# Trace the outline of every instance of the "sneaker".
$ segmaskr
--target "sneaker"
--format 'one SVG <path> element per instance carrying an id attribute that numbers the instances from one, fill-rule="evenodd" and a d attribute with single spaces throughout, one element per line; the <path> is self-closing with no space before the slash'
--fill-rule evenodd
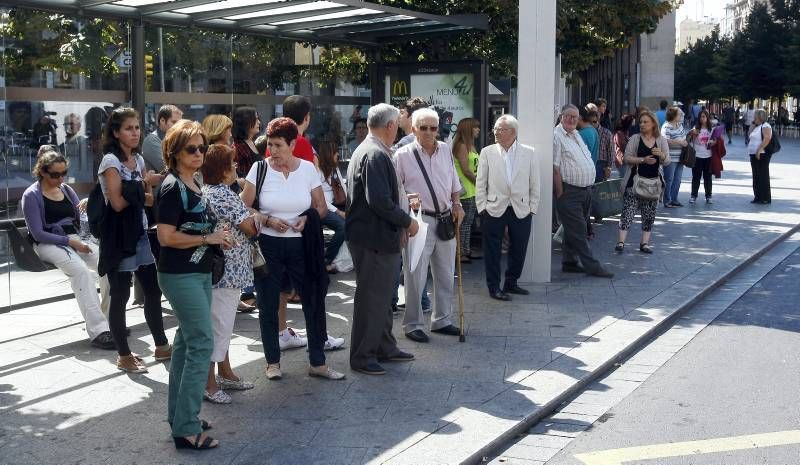
<path id="1" fill-rule="evenodd" d="M 690 204 L 694 205 L 696 202 L 696 197 L 691 197 L 689 201 Z"/>
<path id="2" fill-rule="evenodd" d="M 336 371 L 327 366 L 316 366 L 318 367 L 310 366 L 309 369 L 309 376 L 323 378 L 331 380 L 340 380 L 345 379 L 345 374 Z"/>
<path id="3" fill-rule="evenodd" d="M 295 332 L 292 328 L 287 328 L 287 329 L 279 333 L 279 342 L 280 350 L 286 350 L 296 348 L 303 347 L 307 345 L 307 338 L 299 336 Z"/>
<path id="4" fill-rule="evenodd" d="M 211 395 L 208 391 L 204 391 L 203 399 L 208 401 L 212 403 L 219 404 L 231 404 L 232 400 L 231 396 L 223 391 L 224 390 L 220 389 Z"/>
<path id="5" fill-rule="evenodd" d="M 265 371 L 266 377 L 270 380 L 277 380 L 282 378 L 282 373 L 280 367 L 280 363 L 276 364 L 268 364 Z"/>
<path id="6" fill-rule="evenodd" d="M 111 334 L 109 330 L 101 333 L 90 341 L 92 346 L 98 348 L 105 350 L 114 350 L 116 347 Z"/>
<path id="7" fill-rule="evenodd" d="M 172 351 L 172 346 L 169 344 L 161 346 L 157 346 L 154 353 L 154 357 L 156 361 L 165 361 L 171 359 Z"/>
<path id="8" fill-rule="evenodd" d="M 241 379 L 237 380 L 231 380 L 220 376 L 216 376 L 216 381 L 220 388 L 220 389 L 237 390 L 248 390 L 254 388 L 254 384 L 250 382 L 247 382 Z"/>
<path id="9" fill-rule="evenodd" d="M 713 201 L 711 197 L 707 197 L 706 200 L 706 204 L 713 204 Z"/>
<path id="10" fill-rule="evenodd" d="M 117 368 L 122 371 L 130 373 L 144 373 L 148 372 L 147 368 L 141 360 L 141 359 L 132 355 L 125 356 L 118 356 L 117 363 Z"/>
<path id="11" fill-rule="evenodd" d="M 345 338 L 338 338 L 328 335 L 327 339 L 324 344 L 324 350 L 328 351 L 335 350 L 339 349 L 344 347 L 345 342 Z"/>

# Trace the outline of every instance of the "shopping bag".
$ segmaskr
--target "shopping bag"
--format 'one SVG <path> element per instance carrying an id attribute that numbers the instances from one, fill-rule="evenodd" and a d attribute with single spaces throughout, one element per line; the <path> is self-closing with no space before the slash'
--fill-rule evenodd
<path id="1" fill-rule="evenodd" d="M 413 272 L 420 260 L 426 241 L 428 230 L 428 224 L 422 220 L 421 209 L 415 213 L 412 211 L 411 217 L 416 220 L 419 226 L 417 234 L 409 238 L 407 246 L 407 253 L 410 269 Z"/>
<path id="2" fill-rule="evenodd" d="M 338 253 L 332 263 L 336 270 L 340 272 L 348 272 L 354 269 L 352 258 L 346 243 L 342 243 Z"/>
<path id="3" fill-rule="evenodd" d="M 621 213 L 623 205 L 622 193 L 620 190 L 622 179 L 617 178 L 594 184 L 592 188 L 592 194 L 591 215 L 597 217 L 605 218 L 617 215 Z"/>

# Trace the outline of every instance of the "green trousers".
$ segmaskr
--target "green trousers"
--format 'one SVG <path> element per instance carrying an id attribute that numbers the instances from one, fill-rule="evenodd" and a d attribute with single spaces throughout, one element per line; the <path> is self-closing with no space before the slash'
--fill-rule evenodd
<path id="1" fill-rule="evenodd" d="M 202 432 L 199 415 L 206 385 L 213 345 L 213 335 L 210 311 L 212 286 L 210 273 L 171 274 L 158 272 L 158 280 L 162 291 L 170 303 L 178 322 L 178 327 L 174 339 L 169 378 L 168 411 L 167 420 L 172 424 L 172 436 L 177 437 L 193 436 Z"/>

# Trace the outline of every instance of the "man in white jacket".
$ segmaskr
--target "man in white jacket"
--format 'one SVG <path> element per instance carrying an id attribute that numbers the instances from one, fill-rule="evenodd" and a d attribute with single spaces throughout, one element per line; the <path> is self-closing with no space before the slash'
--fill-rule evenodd
<path id="1" fill-rule="evenodd" d="M 539 175 L 533 147 L 521 144 L 517 141 L 518 121 L 512 115 L 503 115 L 496 121 L 493 129 L 497 143 L 486 147 L 480 152 L 476 182 L 476 200 L 477 210 L 481 217 L 486 278 L 490 296 L 495 299 L 505 301 L 512 300 L 508 294 L 528 295 L 528 291 L 520 287 L 517 282 L 521 274 L 531 233 L 532 215 L 537 212 L 539 201 Z M 507 227 L 510 240 L 504 286 L 500 287 L 501 244 Z"/>

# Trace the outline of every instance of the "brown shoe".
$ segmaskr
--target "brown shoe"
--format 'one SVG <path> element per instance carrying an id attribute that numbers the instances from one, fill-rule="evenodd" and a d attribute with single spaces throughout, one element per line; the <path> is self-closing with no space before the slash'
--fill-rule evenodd
<path id="1" fill-rule="evenodd" d="M 167 345 L 157 346 L 154 353 L 154 357 L 156 361 L 165 361 L 171 359 L 172 351 L 172 346 L 169 344 L 165 344 Z"/>
<path id="2" fill-rule="evenodd" d="M 126 356 L 118 356 L 117 363 L 117 368 L 122 371 L 130 373 L 144 373 L 148 372 L 147 368 L 141 360 L 131 354 Z"/>

